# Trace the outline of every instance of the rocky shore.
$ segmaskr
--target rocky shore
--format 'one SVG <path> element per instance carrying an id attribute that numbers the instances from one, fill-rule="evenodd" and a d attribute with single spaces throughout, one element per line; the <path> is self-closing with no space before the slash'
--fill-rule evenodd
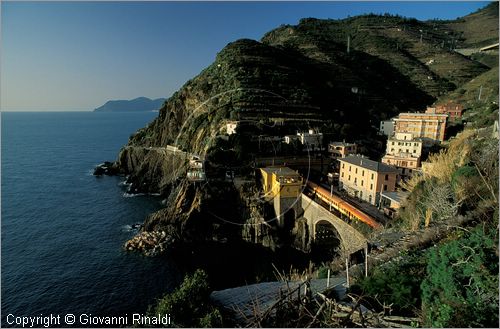
<path id="1" fill-rule="evenodd" d="M 164 231 L 156 231 L 148 232 L 144 231 L 139 233 L 131 239 L 127 241 L 124 245 L 124 249 L 128 251 L 138 251 L 143 253 L 147 256 L 155 256 L 165 251 L 175 240 Z"/>

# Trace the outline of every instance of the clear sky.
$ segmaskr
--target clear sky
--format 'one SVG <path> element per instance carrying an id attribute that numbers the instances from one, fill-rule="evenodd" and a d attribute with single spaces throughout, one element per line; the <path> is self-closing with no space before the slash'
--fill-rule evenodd
<path id="1" fill-rule="evenodd" d="M 1 15 L 0 106 L 2 110 L 92 110 L 110 99 L 130 99 L 141 96 L 153 98 L 168 97 L 213 61 L 217 53 L 228 43 L 240 38 L 260 39 L 264 33 L 283 24 L 297 24 L 300 18 L 307 17 L 328 18 L 343 18 L 369 12 L 398 14 L 423 20 L 435 18 L 452 19 L 466 15 L 488 4 L 488 2 L 376 2 L 372 1 L 358 2 L 11 2 L 1 1 Z"/>

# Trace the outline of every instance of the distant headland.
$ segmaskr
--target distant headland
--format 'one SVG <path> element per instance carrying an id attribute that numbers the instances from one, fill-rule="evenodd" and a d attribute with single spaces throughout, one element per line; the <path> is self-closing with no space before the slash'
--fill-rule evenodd
<path id="1" fill-rule="evenodd" d="M 160 98 L 152 100 L 146 97 L 139 97 L 131 100 L 114 100 L 108 101 L 103 105 L 95 109 L 94 108 L 94 112 L 145 112 L 159 110 L 166 98 Z"/>

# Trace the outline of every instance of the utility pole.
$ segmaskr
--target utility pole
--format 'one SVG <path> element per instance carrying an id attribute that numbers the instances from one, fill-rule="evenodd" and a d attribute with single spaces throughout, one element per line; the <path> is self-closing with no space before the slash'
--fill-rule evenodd
<path id="1" fill-rule="evenodd" d="M 365 277 L 369 276 L 368 275 L 368 241 L 365 246 L 365 251 L 364 249 L 365 253 Z"/>
<path id="2" fill-rule="evenodd" d="M 350 36 L 348 33 L 347 38 L 347 54 L 351 53 L 350 52 Z"/>
<path id="3" fill-rule="evenodd" d="M 347 256 L 346 261 L 346 286 L 348 289 L 350 285 L 349 276 L 349 256 Z"/>

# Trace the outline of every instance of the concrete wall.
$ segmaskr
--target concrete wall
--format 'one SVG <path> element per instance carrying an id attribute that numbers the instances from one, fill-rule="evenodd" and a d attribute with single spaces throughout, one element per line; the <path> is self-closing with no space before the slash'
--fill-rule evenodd
<path id="1" fill-rule="evenodd" d="M 342 249 L 352 253 L 360 249 L 364 248 L 367 240 L 363 235 L 350 225 L 334 215 L 315 202 L 310 198 L 303 194 L 302 193 L 301 201 L 304 212 L 303 217 L 306 218 L 309 228 L 311 240 L 314 240 L 316 228 L 316 224 L 322 220 L 325 220 L 332 224 L 332 225 L 338 233 L 341 241 L 341 245 Z"/>

